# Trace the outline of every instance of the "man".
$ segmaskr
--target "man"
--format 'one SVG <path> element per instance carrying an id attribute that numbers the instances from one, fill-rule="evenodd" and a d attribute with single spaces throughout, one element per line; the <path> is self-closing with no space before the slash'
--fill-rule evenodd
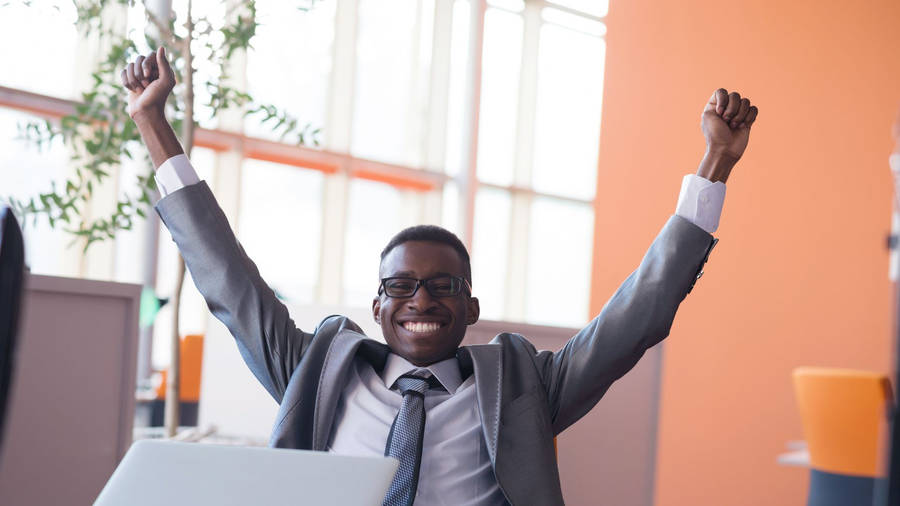
<path id="1" fill-rule="evenodd" d="M 275 447 L 308 449 L 352 454 L 397 456 L 401 467 L 383 504 L 563 504 L 552 438 L 590 411 L 614 381 L 631 369 L 644 352 L 667 336 L 677 307 L 692 287 L 715 242 L 711 235 L 717 226 L 724 195 L 724 183 L 746 147 L 758 110 L 736 93 L 716 90 L 706 105 L 701 121 L 708 148 L 695 177 L 687 175 L 676 214 L 668 221 L 640 264 L 593 321 L 557 352 L 538 351 L 522 336 L 503 332 L 487 345 L 459 347 L 467 328 L 479 317 L 479 302 L 472 295 L 468 252 L 454 235 L 437 227 L 414 227 L 401 232 L 385 247 L 380 267 L 381 282 L 371 308 L 388 346 L 365 337 L 354 323 L 339 315 L 326 318 L 311 334 L 298 329 L 241 248 L 207 186 L 198 180 L 164 116 L 164 102 L 176 82 L 162 47 L 157 52 L 135 60 L 122 71 L 123 84 L 129 90 L 128 109 L 149 149 L 164 198 L 156 205 L 211 310 L 231 331 L 248 366 L 280 405 L 270 444 Z"/>

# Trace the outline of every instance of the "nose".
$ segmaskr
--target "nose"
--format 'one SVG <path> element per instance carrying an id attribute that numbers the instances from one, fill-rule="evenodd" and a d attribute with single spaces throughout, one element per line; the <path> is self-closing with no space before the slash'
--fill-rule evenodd
<path id="1" fill-rule="evenodd" d="M 419 286 L 414 295 L 407 300 L 407 307 L 412 310 L 423 313 L 428 311 L 437 306 L 437 303 L 424 286 Z"/>

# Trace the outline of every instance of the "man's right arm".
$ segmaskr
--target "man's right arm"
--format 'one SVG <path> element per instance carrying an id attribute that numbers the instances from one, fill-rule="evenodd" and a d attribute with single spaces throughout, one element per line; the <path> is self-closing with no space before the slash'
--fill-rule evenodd
<path id="1" fill-rule="evenodd" d="M 296 328 L 286 308 L 262 279 L 255 264 L 248 258 L 235 236 L 226 218 L 206 184 L 198 180 L 165 116 L 165 103 L 175 84 L 174 75 L 161 47 L 157 52 L 145 57 L 139 57 L 122 72 L 123 85 L 128 89 L 128 112 L 135 122 L 148 149 L 164 194 L 156 209 L 172 235 L 197 287 L 213 314 L 224 323 L 237 341 L 240 352 L 252 371 L 274 398 L 280 402 L 294 369 L 313 336 Z M 178 177 L 179 166 L 182 171 L 183 178 Z"/>

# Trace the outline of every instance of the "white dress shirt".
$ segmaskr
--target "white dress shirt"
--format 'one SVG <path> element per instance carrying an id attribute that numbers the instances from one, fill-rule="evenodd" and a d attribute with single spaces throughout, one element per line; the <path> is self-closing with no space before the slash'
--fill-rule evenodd
<path id="1" fill-rule="evenodd" d="M 361 359 L 355 360 L 339 402 L 329 444 L 329 451 L 341 454 L 383 456 L 388 434 L 402 402 L 402 395 L 392 386 L 398 377 L 409 372 L 425 369 L 435 376 L 446 390 L 428 390 L 425 396 L 426 426 L 415 505 L 503 505 L 506 500 L 496 481 L 482 433 L 480 416 L 477 407 L 474 377 L 461 378 L 457 359 L 451 358 L 420 369 L 399 356 L 391 353 L 381 374 L 377 374 L 369 362 Z M 725 185 L 720 182 L 714 183 L 690 173 L 684 177 L 675 213 L 711 233 L 716 231 L 724 201 Z M 201 181 L 185 155 L 178 155 L 164 162 L 155 175 L 162 196 Z"/>
<path id="2" fill-rule="evenodd" d="M 495 479 L 488 452 L 483 436 L 481 422 L 477 407 L 474 374 L 462 381 L 457 358 L 448 359 L 423 368 L 416 367 L 398 355 L 390 353 L 381 375 L 377 374 L 369 362 L 362 360 L 355 360 L 337 408 L 329 449 L 336 454 L 368 456 L 383 456 L 390 428 L 401 406 L 403 396 L 393 387 L 395 381 L 404 374 L 426 370 L 436 377 L 446 391 L 430 389 L 425 395 L 426 425 L 415 505 L 475 506 L 480 505 L 505 505 L 506 500 Z"/>

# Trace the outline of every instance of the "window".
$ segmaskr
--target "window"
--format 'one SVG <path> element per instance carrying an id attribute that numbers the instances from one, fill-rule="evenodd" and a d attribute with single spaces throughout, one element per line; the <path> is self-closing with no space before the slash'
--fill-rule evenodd
<path id="1" fill-rule="evenodd" d="M 477 167 L 478 192 L 474 209 L 474 232 L 472 247 L 475 291 L 482 299 L 482 315 L 488 318 L 519 320 L 535 324 L 581 326 L 589 319 L 590 270 L 592 254 L 593 202 L 595 193 L 605 50 L 605 26 L 599 16 L 605 15 L 606 7 L 601 2 L 493 0 L 488 1 L 484 19 Z"/>
<path id="2" fill-rule="evenodd" d="M 314 300 L 318 274 L 322 220 L 322 197 L 323 173 L 310 170 L 298 170 L 294 167 L 249 159 L 243 161 L 242 171 L 238 236 L 247 254 L 256 264 L 262 276 L 281 298 L 290 303 L 309 303 Z"/>
<path id="3" fill-rule="evenodd" d="M 306 13 L 290 2 L 257 1 L 260 28 L 246 57 L 234 59 L 233 85 L 246 88 L 262 103 L 274 103 L 299 120 L 322 129 L 320 149 L 286 144 L 256 120 L 229 113 L 213 119 L 200 107 L 201 124 L 206 130 L 193 154 L 194 165 L 218 195 L 244 246 L 269 284 L 289 303 L 318 303 L 368 307 L 376 290 L 379 254 L 391 236 L 407 225 L 439 222 L 459 235 L 471 247 L 474 294 L 481 298 L 483 318 L 577 327 L 587 321 L 593 220 L 604 64 L 607 2 L 591 0 L 423 0 L 318 2 Z M 67 3 L 57 11 L 48 7 L 6 7 L 0 22 L 0 43 L 26 49 L 0 54 L 0 64 L 23 71 L 0 76 L 0 82 L 17 98 L 28 92 L 75 100 L 87 58 L 71 22 L 75 13 Z M 60 145 L 41 155 L 16 141 L 14 123 L 25 113 L 0 109 L 0 135 L 3 187 L 26 196 L 67 175 L 67 153 Z M 109 278 L 132 281 L 143 280 L 146 226 L 117 238 Z M 97 260 L 60 260 L 34 253 L 31 261 L 36 272 L 84 275 Z M 159 238 L 157 290 L 169 296 L 176 255 L 166 231 Z M 202 331 L 207 312 L 198 294 L 186 286 L 183 331 Z M 33 250 L 58 251 L 69 238 L 40 224 L 32 234 Z M 222 2 L 194 0 L 194 14 L 208 16 L 214 27 L 227 15 Z M 140 2 L 123 12 L 135 41 L 142 47 L 143 7 Z M 124 165 L 111 195 L 128 192 L 140 164 Z M 198 81 L 212 72 L 199 52 Z M 185 1 L 173 3 L 179 19 L 184 19 Z M 72 57 L 60 57 L 61 48 L 72 48 Z M 40 26 L 39 31 L 18 30 L 25 26 Z"/>
<path id="4" fill-rule="evenodd" d="M 523 24 L 522 16 L 494 8 L 488 8 L 484 21 L 484 43 L 482 66 L 481 96 L 477 167 L 478 180 L 501 185 L 511 185 L 514 180 L 519 101 L 520 67 L 522 56 Z"/>
<path id="5" fill-rule="evenodd" d="M 400 190 L 387 184 L 357 179 L 350 182 L 343 269 L 344 303 L 356 307 L 369 307 L 377 291 L 379 276 L 380 253 L 394 235 L 402 229 L 422 221 L 417 208 L 421 206 L 420 197 L 413 192 Z"/>
<path id="6" fill-rule="evenodd" d="M 511 195 L 507 192 L 491 188 L 481 188 L 478 193 L 475 204 L 476 221 L 473 242 L 474 246 L 471 252 L 473 277 L 473 294 L 479 297 L 482 318 L 499 320 L 505 318 L 507 275 L 510 255 L 521 253 L 509 251 L 517 245 L 510 244 Z"/>
<path id="7" fill-rule="evenodd" d="M 607 16 L 609 0 L 549 0 L 550 3 L 566 7 L 595 16 L 600 17 Z"/>
<path id="8" fill-rule="evenodd" d="M 398 0 L 387 2 L 376 0 L 361 0 L 359 4 L 356 52 L 356 82 L 353 100 L 354 108 L 351 151 L 355 156 L 415 167 L 421 166 L 423 158 L 422 147 L 426 112 L 431 44 L 431 34 L 434 18 L 434 0 Z"/>
<path id="9" fill-rule="evenodd" d="M 87 61 L 82 52 L 78 51 L 80 45 L 78 33 L 74 24 L 76 13 L 74 5 L 70 2 L 32 2 L 32 6 L 26 6 L 22 3 L 4 2 L 9 4 L 2 7 L 0 18 L 0 42 L 5 49 L 0 52 L 0 68 L 8 69 L 0 74 L 0 86 L 21 89 L 62 98 L 75 99 L 78 95 L 77 85 L 86 83 L 90 77 L 85 73 L 78 73 L 76 69 Z"/>
<path id="10" fill-rule="evenodd" d="M 258 10 L 257 17 L 262 26 L 253 41 L 253 47 L 247 57 L 246 79 L 248 91 L 261 103 L 276 104 L 305 123 L 321 127 L 326 123 L 329 77 L 332 67 L 334 44 L 335 1 L 317 2 L 314 9 L 307 12 L 298 10 L 294 2 L 267 1 L 257 3 Z M 246 133 L 256 136 L 277 140 L 271 129 L 253 120 L 244 123 Z"/>
<path id="11" fill-rule="evenodd" d="M 604 42 L 600 38 L 557 25 L 546 23 L 541 28 L 535 120 L 533 183 L 535 190 L 545 193 L 592 199 L 595 189 L 600 128 L 600 110 L 602 95 Z"/>
<path id="12" fill-rule="evenodd" d="M 20 139 L 19 127 L 37 117 L 12 109 L 0 108 L 0 172 L 2 183 L 0 187 L 0 197 L 15 196 L 22 198 L 33 196 L 49 191 L 52 185 L 63 185 L 67 175 L 64 168 L 70 156 L 58 138 L 48 146 L 41 149 Z M 43 272 L 70 275 L 78 275 L 77 254 L 78 246 L 71 246 L 72 239 L 51 228 L 45 219 L 41 218 L 35 221 L 29 217 L 22 225 L 26 246 L 26 263 L 33 272 Z M 71 254 L 64 256 L 58 253 L 67 250 Z"/>
<path id="13" fill-rule="evenodd" d="M 536 197 L 530 209 L 531 232 L 529 236 L 526 296 L 526 315 L 529 322 L 552 325 L 582 326 L 588 310 L 588 299 L 580 295 L 588 292 L 590 288 L 590 270 L 592 251 L 593 212 L 591 208 L 580 204 L 548 197 Z"/>

